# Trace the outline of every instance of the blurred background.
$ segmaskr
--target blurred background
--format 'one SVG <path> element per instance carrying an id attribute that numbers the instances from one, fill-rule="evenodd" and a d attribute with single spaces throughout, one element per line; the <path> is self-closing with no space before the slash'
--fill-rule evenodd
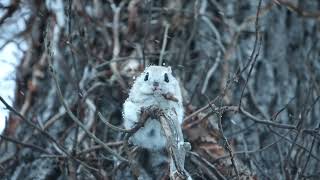
<path id="1" fill-rule="evenodd" d="M 182 127 L 185 139 L 192 144 L 192 150 L 187 154 L 185 167 L 194 179 L 320 179 L 320 42 L 320 2 L 316 0 L 241 0 L 197 0 L 193 1 L 181 0 L 94 0 L 90 1 L 76 0 L 0 0 L 0 133 L 0 179 L 135 179 L 135 174 L 129 164 L 118 159 L 101 144 L 97 142 L 97 138 L 119 155 L 128 159 L 124 142 L 124 133 L 110 129 L 98 117 L 98 111 L 112 124 L 122 127 L 122 105 L 135 78 L 150 64 L 171 66 L 181 86 L 184 101 L 185 119 Z M 141 170 L 149 179 L 168 179 L 168 169 L 166 165 L 151 170 L 147 165 L 153 155 L 141 150 L 143 158 L 139 160 Z M 75 122 L 75 118 L 79 120 L 82 126 Z M 60 91 L 65 105 L 61 102 Z"/>

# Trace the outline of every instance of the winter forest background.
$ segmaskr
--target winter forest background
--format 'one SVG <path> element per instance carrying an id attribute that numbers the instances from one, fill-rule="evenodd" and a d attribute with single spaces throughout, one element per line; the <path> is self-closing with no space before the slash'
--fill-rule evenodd
<path id="1" fill-rule="evenodd" d="M 182 126 L 185 139 L 192 144 L 192 150 L 187 153 L 185 167 L 194 179 L 320 179 L 320 25 L 320 2 L 316 0 L 194 0 L 95 0 L 91 1 L 77 0 L 18 0 L 4 1 L 0 0 L 0 66 L 1 124 L 6 121 L 6 127 L 0 138 L 0 179 L 135 179 L 135 174 L 130 162 L 118 160 L 116 154 L 128 159 L 126 151 L 135 149 L 125 145 L 123 132 L 113 130 L 98 117 L 98 111 L 113 125 L 122 127 L 122 106 L 134 79 L 148 64 L 163 64 L 172 68 L 182 87 L 186 120 Z M 168 168 L 165 164 L 151 170 L 146 164 L 153 154 L 140 150 L 139 170 L 151 179 L 168 179 Z M 109 147 L 117 154 L 110 153 Z"/>

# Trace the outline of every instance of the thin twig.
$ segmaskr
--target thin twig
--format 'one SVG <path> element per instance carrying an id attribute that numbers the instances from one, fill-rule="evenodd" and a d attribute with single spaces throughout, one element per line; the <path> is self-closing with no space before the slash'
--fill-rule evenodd
<path id="1" fill-rule="evenodd" d="M 257 123 L 268 125 L 275 127 L 286 129 L 296 129 L 296 126 L 293 125 L 283 124 L 278 123 L 267 120 L 263 120 L 249 113 L 248 111 L 244 110 L 245 109 L 241 107 L 239 110 L 240 113 L 246 116 L 250 119 Z"/>
<path id="2" fill-rule="evenodd" d="M 261 43 L 262 39 L 260 38 L 259 37 L 259 17 L 261 5 L 262 0 L 259 0 L 259 2 L 256 15 L 255 26 L 255 38 L 254 47 L 251 54 L 247 64 L 244 68 L 240 73 L 241 75 L 249 66 L 251 62 L 251 66 L 249 72 L 249 73 L 245 82 L 245 84 L 242 90 L 240 98 L 239 107 L 241 107 L 242 103 L 242 99 L 244 92 L 245 89 L 249 80 L 250 76 L 256 61 L 258 56 L 259 56 L 260 49 L 261 47 Z M 259 45 L 257 53 L 256 52 L 256 50 L 259 38 L 260 40 L 260 45 Z M 255 54 L 256 54 L 255 56 L 253 60 L 254 53 Z"/>
<path id="3" fill-rule="evenodd" d="M 90 148 L 82 150 L 82 151 L 77 152 L 77 155 L 80 155 L 92 152 L 93 151 L 100 150 L 98 149 L 103 149 L 103 146 L 99 145 L 94 145 L 96 146 L 91 146 Z M 106 143 L 109 147 L 114 146 L 118 146 L 123 145 L 124 142 L 122 141 L 118 141 L 116 142 L 110 142 Z"/>
<path id="4" fill-rule="evenodd" d="M 82 124 L 80 120 L 74 115 L 66 103 L 63 96 L 61 92 L 60 86 L 58 82 L 58 80 L 55 74 L 52 64 L 50 62 L 50 73 L 54 80 L 56 88 L 57 88 L 58 98 L 60 102 L 64 107 L 65 108 L 67 113 L 71 119 L 85 131 L 88 135 L 90 137 L 96 141 L 99 144 L 103 146 L 105 150 L 106 150 L 111 154 L 113 155 L 118 159 L 126 162 L 127 160 L 115 152 L 107 145 L 101 140 L 98 138 L 86 128 L 84 124 Z"/>
<path id="5" fill-rule="evenodd" d="M 189 48 L 192 41 L 193 41 L 194 37 L 196 34 L 198 26 L 199 10 L 199 0 L 195 0 L 194 3 L 194 14 L 192 28 L 191 33 L 185 45 L 182 47 L 178 62 L 179 65 L 182 65 L 185 60 Z"/>
<path id="6" fill-rule="evenodd" d="M 249 66 L 253 58 L 256 51 L 257 46 L 259 38 L 259 30 L 258 32 L 259 25 L 258 27 L 259 23 L 259 17 L 261 4 L 262 0 L 259 0 L 259 2 L 256 15 L 255 18 L 255 37 L 254 46 L 251 54 L 249 58 L 248 62 L 245 66 L 238 74 L 242 74 Z"/>
<path id="7" fill-rule="evenodd" d="M 220 108 L 219 109 L 217 115 L 219 120 L 218 123 L 219 130 L 222 137 L 224 141 L 225 145 L 226 148 L 229 153 L 230 159 L 238 180 L 240 179 L 239 172 L 237 168 L 237 167 L 236 163 L 234 159 L 234 155 L 230 144 L 229 144 L 228 140 L 224 134 L 224 133 L 221 120 L 222 118 L 223 112 L 221 108 Z M 205 95 L 205 97 L 206 97 L 210 107 L 213 112 L 215 112 L 215 108 L 214 107 L 210 102 L 210 101 L 209 97 Z M 220 100 L 220 106 L 221 107 L 222 101 L 221 97 Z"/>
<path id="8" fill-rule="evenodd" d="M 13 138 L 6 136 L 0 134 L 0 138 L 14 143 L 20 145 L 24 146 L 43 153 L 52 155 L 51 153 L 39 146 L 31 144 L 25 143 Z"/>
<path id="9" fill-rule="evenodd" d="M 55 146 L 59 148 L 67 157 L 72 159 L 83 165 L 88 168 L 93 170 L 95 169 L 85 163 L 76 158 L 69 154 L 69 152 L 61 145 L 49 134 L 36 125 L 31 121 L 25 118 L 12 107 L 0 96 L 0 100 L 5 106 L 8 110 L 12 112 L 24 121 L 28 123 L 27 124 L 34 128 L 34 129 L 38 131 L 51 141 L 53 142 Z"/>
<path id="10" fill-rule="evenodd" d="M 281 5 L 285 5 L 288 9 L 289 10 L 295 12 L 300 16 L 308 18 L 314 18 L 319 20 L 320 18 L 320 11 L 311 12 L 309 11 L 305 11 L 305 10 L 300 8 L 292 2 L 289 0 L 273 0 L 273 2 Z"/>
<path id="11" fill-rule="evenodd" d="M 298 147 L 311 154 L 311 158 L 312 157 L 316 160 L 320 162 L 320 158 L 316 155 L 309 151 L 307 148 L 300 144 L 296 142 L 295 142 L 284 135 L 281 134 L 277 132 L 270 128 L 270 131 L 278 136 L 282 137 L 283 139 L 292 144 L 294 144 Z"/>
<path id="12" fill-rule="evenodd" d="M 163 40 L 161 51 L 159 61 L 159 66 L 162 66 L 163 64 L 163 58 L 165 51 L 167 43 L 168 35 L 168 30 L 170 26 L 167 22 L 165 25 L 165 30 Z"/>
<path id="13" fill-rule="evenodd" d="M 225 180 L 227 179 L 224 175 L 219 172 L 218 168 L 217 168 L 211 163 L 205 159 L 200 156 L 200 155 L 195 152 L 191 152 L 190 150 L 189 154 L 193 155 L 191 156 L 191 160 L 193 160 L 192 156 L 193 157 L 194 157 L 205 163 L 206 167 L 211 168 L 215 176 L 220 180 Z M 208 173 L 209 176 L 212 173 Z"/>
<path id="14" fill-rule="evenodd" d="M 8 110 L 12 112 L 24 121 L 30 126 L 41 133 L 42 134 L 55 144 L 59 147 L 59 149 L 63 151 L 64 153 L 68 154 L 68 152 L 55 140 L 52 136 L 42 129 L 36 125 L 31 121 L 25 118 L 17 111 L 6 102 L 2 97 L 3 96 L 0 96 L 0 100 L 5 106 Z"/>
<path id="15" fill-rule="evenodd" d="M 0 26 L 4 23 L 6 19 L 10 18 L 16 11 L 19 8 L 20 0 L 12 0 L 10 5 L 6 8 L 7 10 L 0 18 Z"/>
<path id="16" fill-rule="evenodd" d="M 260 148 L 253 150 L 249 150 L 239 151 L 233 152 L 234 155 L 243 154 L 251 154 L 260 152 L 264 151 L 268 149 L 274 145 L 275 145 L 284 139 L 284 137 L 288 135 L 291 131 L 289 131 L 282 137 L 281 137 L 275 141 L 261 148 Z M 222 159 L 227 158 L 230 156 L 228 155 L 223 155 L 225 156 L 221 156 L 215 159 L 215 161 L 218 161 Z"/>
<path id="17" fill-rule="evenodd" d="M 310 159 L 314 146 L 315 145 L 316 137 L 313 137 L 312 143 L 310 148 L 310 152 L 309 153 L 306 161 L 304 167 L 303 167 L 301 172 L 300 177 L 303 176 L 304 173 L 306 169 Z M 317 128 L 320 128 L 320 123 L 319 123 Z"/>
<path id="18" fill-rule="evenodd" d="M 98 112 L 98 116 L 102 122 L 110 128 L 116 131 L 128 133 L 132 131 L 133 130 L 124 129 L 113 125 L 106 120 L 100 112 Z"/>
<path id="19" fill-rule="evenodd" d="M 147 38 L 149 34 L 150 28 L 152 17 L 151 10 L 153 6 L 153 0 L 148 0 L 146 5 L 148 10 L 147 22 L 146 31 L 144 34 L 143 38 L 142 49 L 143 66 L 144 69 L 146 66 L 146 59 L 145 54 L 147 53 L 145 53 Z"/>
<path id="20" fill-rule="evenodd" d="M 204 94 L 206 90 L 210 79 L 213 73 L 214 73 L 218 66 L 221 60 L 221 52 L 219 51 L 216 58 L 215 57 L 215 62 L 212 66 L 207 73 L 206 78 L 205 78 L 201 92 L 201 94 Z"/>
<path id="21" fill-rule="evenodd" d="M 112 59 L 115 59 L 119 57 L 120 51 L 121 49 L 119 36 L 120 36 L 119 28 L 120 14 L 121 10 L 124 5 L 125 1 L 121 1 L 119 5 L 120 6 L 117 6 L 112 2 L 111 6 L 114 13 L 113 20 L 113 39 L 114 43 L 113 50 L 113 54 Z M 109 64 L 111 65 L 110 66 L 112 70 L 112 71 L 117 79 L 117 80 L 123 89 L 127 89 L 127 86 L 118 69 L 117 64 L 118 63 L 113 62 Z"/>
<path id="22" fill-rule="evenodd" d="M 95 142 L 96 142 L 104 147 L 104 149 L 114 156 L 119 160 L 126 162 L 127 162 L 127 160 L 115 152 L 101 140 L 98 138 L 86 128 L 84 124 L 74 115 L 69 107 L 65 101 L 65 100 L 62 94 L 61 89 L 59 84 L 58 79 L 55 73 L 56 73 L 54 67 L 52 63 L 52 59 L 53 53 L 51 49 L 51 42 L 48 35 L 49 30 L 46 30 L 45 32 L 46 42 L 45 40 L 46 46 L 45 44 L 45 49 L 48 54 L 49 70 L 49 72 L 54 81 L 57 92 L 59 102 L 62 104 L 70 118 L 79 126 L 80 126 L 85 133 L 88 134 L 89 137 L 95 140 Z"/>
<path id="23" fill-rule="evenodd" d="M 284 124 L 278 123 L 268 120 L 264 120 L 257 117 L 253 115 L 242 107 L 241 106 L 240 110 L 238 106 L 234 106 L 230 105 L 232 106 L 224 106 L 220 107 L 220 108 L 223 112 L 230 111 L 239 112 L 247 117 L 251 120 L 257 123 L 262 124 L 269 125 L 273 127 L 288 129 L 295 129 L 297 128 L 293 125 Z M 187 121 L 194 117 L 198 114 L 206 110 L 212 106 L 213 106 L 213 112 L 215 112 L 219 111 L 219 108 L 214 105 L 214 103 L 218 97 L 216 97 L 216 98 L 210 101 L 209 101 L 207 105 L 199 109 L 188 116 L 183 120 L 186 121 Z M 314 132 L 312 131 L 304 130 L 307 132 Z"/>

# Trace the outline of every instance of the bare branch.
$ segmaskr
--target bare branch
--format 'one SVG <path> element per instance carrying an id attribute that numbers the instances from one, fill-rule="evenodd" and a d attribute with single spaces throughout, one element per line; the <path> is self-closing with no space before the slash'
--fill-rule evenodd
<path id="1" fill-rule="evenodd" d="M 165 51 L 167 43 L 168 35 L 168 30 L 170 26 L 170 25 L 166 23 L 165 26 L 165 30 L 164 34 L 162 47 L 161 49 L 159 61 L 159 65 L 162 66 L 163 64 L 163 58 Z"/>

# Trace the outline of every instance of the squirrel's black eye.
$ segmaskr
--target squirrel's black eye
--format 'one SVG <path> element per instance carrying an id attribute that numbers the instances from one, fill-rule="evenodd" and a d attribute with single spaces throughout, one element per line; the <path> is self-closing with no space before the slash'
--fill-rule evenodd
<path id="1" fill-rule="evenodd" d="M 147 81 L 149 76 L 149 73 L 147 72 L 144 78 L 144 81 Z"/>
<path id="2" fill-rule="evenodd" d="M 168 83 L 169 82 L 169 78 L 167 73 L 165 73 L 164 76 L 164 81 Z"/>

